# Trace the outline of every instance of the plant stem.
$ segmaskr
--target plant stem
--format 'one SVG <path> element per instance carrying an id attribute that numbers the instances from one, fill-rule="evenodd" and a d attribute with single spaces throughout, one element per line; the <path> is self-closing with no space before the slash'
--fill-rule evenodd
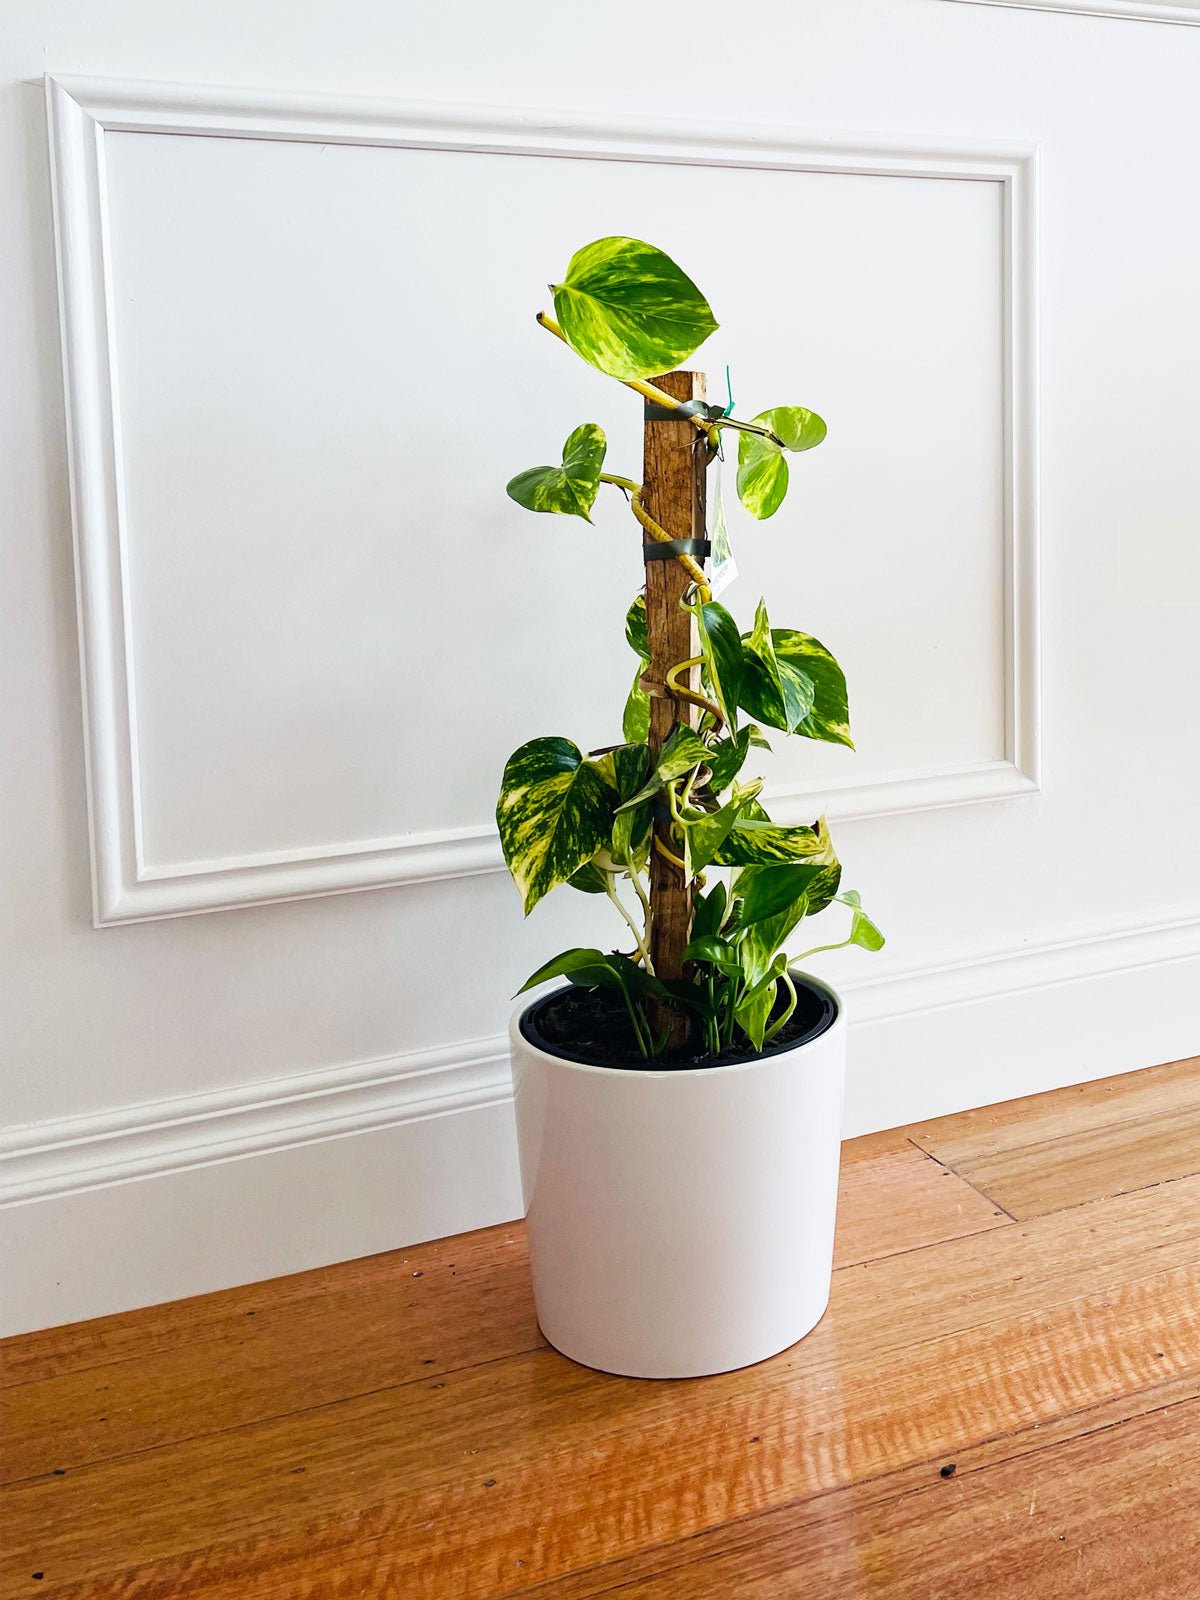
<path id="1" fill-rule="evenodd" d="M 794 958 L 797 962 L 805 960 L 812 955 L 844 948 L 851 944 L 852 940 L 848 939 L 834 943 L 813 947 Z"/>
<path id="2" fill-rule="evenodd" d="M 773 1038 L 782 1028 L 794 1011 L 797 1003 L 797 996 L 794 984 L 786 967 L 780 975 L 780 981 L 784 984 L 789 996 L 788 1001 L 782 1014 L 764 1033 L 764 1043 Z"/>
<path id="3" fill-rule="evenodd" d="M 670 537 L 657 521 L 646 511 L 642 499 L 643 486 L 627 478 L 612 474 L 600 473 L 599 481 L 616 486 L 629 494 L 631 509 L 642 527 L 658 542 L 669 542 Z M 702 600 L 706 603 L 712 596 L 702 567 L 686 554 L 675 556 L 696 585 Z"/>
<path id="4" fill-rule="evenodd" d="M 780 438 L 771 430 L 754 423 L 747 423 L 731 417 L 726 417 L 716 424 L 717 428 L 730 427 L 736 430 L 757 435 L 765 438 L 782 450 L 787 449 Z"/>
<path id="5" fill-rule="evenodd" d="M 648 945 L 651 937 L 653 915 L 651 903 L 641 881 L 640 875 L 630 861 L 626 869 L 642 909 L 646 941 Z"/>
<path id="6" fill-rule="evenodd" d="M 667 409 L 676 410 L 680 408 L 681 402 L 654 385 L 640 380 L 618 380 L 635 392 Z M 695 416 L 690 416 L 686 419 L 691 421 L 697 430 L 705 435 L 715 451 L 719 444 L 719 433 L 715 424 Z M 565 343 L 569 343 L 560 325 L 546 313 L 539 312 L 536 319 L 538 323 Z"/>
<path id="7" fill-rule="evenodd" d="M 642 933 L 638 929 L 636 923 L 618 896 L 611 874 L 605 873 L 605 891 L 612 902 L 628 926 L 633 936 L 645 970 L 650 976 L 654 976 L 654 969 L 647 945 Z"/>
<path id="8" fill-rule="evenodd" d="M 703 657 L 695 657 L 688 660 L 678 663 L 665 674 L 665 684 L 672 696 L 701 707 L 716 719 L 719 727 L 725 725 L 724 715 L 719 705 L 710 698 L 692 691 L 677 682 L 677 676 L 688 671 L 702 663 Z"/>
<path id="9" fill-rule="evenodd" d="M 650 1058 L 649 1042 L 647 1035 L 644 1019 L 640 1017 L 634 1002 L 628 991 L 622 986 L 621 990 L 634 1033 L 641 1058 L 645 1060 Z"/>

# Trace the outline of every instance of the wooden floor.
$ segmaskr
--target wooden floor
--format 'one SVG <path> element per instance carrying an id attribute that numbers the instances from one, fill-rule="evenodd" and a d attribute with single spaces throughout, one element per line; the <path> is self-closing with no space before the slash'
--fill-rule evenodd
<path id="1" fill-rule="evenodd" d="M 840 1600 L 877 1595 L 925 1600 L 1192 1600 L 1200 1595 L 1200 1058 L 848 1143 L 832 1306 L 818 1329 L 791 1351 L 748 1371 L 704 1380 L 650 1383 L 599 1376 L 549 1350 L 534 1324 L 522 1228 L 512 1225 L 248 1288 L 11 1340 L 3 1348 L 2 1595 L 273 1600 L 360 1596 L 455 1600 L 504 1595 Z"/>

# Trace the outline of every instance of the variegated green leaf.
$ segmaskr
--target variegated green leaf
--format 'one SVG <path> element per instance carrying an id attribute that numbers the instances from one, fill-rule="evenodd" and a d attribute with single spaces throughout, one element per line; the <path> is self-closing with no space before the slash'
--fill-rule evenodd
<path id="1" fill-rule="evenodd" d="M 713 697 L 724 713 L 727 733 L 736 730 L 736 713 L 743 672 L 743 653 L 741 639 L 734 621 L 729 612 L 717 602 L 709 602 L 690 608 L 696 617 L 703 665 L 703 676 Z"/>
<path id="2" fill-rule="evenodd" d="M 672 731 L 663 747 L 653 772 L 642 787 L 624 800 L 624 807 L 631 807 L 651 797 L 662 789 L 666 783 L 707 762 L 709 749 L 693 730 L 679 723 Z"/>
<path id="3" fill-rule="evenodd" d="M 651 659 L 648 639 L 645 595 L 639 593 L 631 604 L 626 614 L 625 631 L 627 642 L 643 661 L 647 662 Z"/>
<path id="4" fill-rule="evenodd" d="M 742 815 L 753 802 L 761 786 L 761 780 L 743 788 L 735 784 L 732 799 L 716 811 L 689 822 L 684 830 L 683 851 L 686 877 L 692 878 L 714 861 L 721 863 L 723 848 L 736 829 Z"/>
<path id="5" fill-rule="evenodd" d="M 650 716 L 648 693 L 641 687 L 642 667 L 639 666 L 627 697 L 622 716 L 622 731 L 624 739 L 629 742 L 644 743 L 648 737 Z"/>
<path id="6" fill-rule="evenodd" d="M 567 340 L 581 357 L 608 375 L 622 380 L 643 379 L 672 369 L 688 358 L 718 326 L 707 303 L 696 286 L 668 256 L 651 245 L 626 237 L 605 237 L 582 248 L 571 258 L 564 283 L 551 285 L 556 315 Z"/>
<path id="7" fill-rule="evenodd" d="M 565 443 L 561 467 L 543 466 L 529 469 L 513 478 L 507 485 L 507 494 L 517 503 L 530 510 L 577 515 L 591 522 L 590 512 L 595 500 L 606 450 L 606 439 L 603 430 L 595 423 L 585 423 L 574 430 Z"/>
<path id="8" fill-rule="evenodd" d="M 772 516 L 785 497 L 789 479 L 788 465 L 778 446 L 759 434 L 739 433 L 737 493 L 745 509 L 760 520 Z M 796 452 L 809 449 L 819 444 L 826 436 L 826 425 L 820 417 L 803 407 L 776 407 L 753 418 L 754 422 L 771 430 L 781 440 L 785 450 Z"/>
<path id="9" fill-rule="evenodd" d="M 572 741 L 556 737 L 533 739 L 515 752 L 505 767 L 496 816 L 505 859 L 520 892 L 526 914 L 556 885 L 566 881 L 609 840 L 615 802 L 613 791 L 596 767 L 585 759 Z"/>
<path id="10" fill-rule="evenodd" d="M 748 866 L 811 860 L 830 866 L 836 861 L 824 818 L 813 826 L 783 826 L 751 816 L 739 819 L 712 859 L 719 865 Z"/>
<path id="11" fill-rule="evenodd" d="M 771 726 L 794 732 L 813 707 L 815 690 L 812 680 L 789 662 L 778 658 L 764 602 L 760 599 L 753 630 L 742 637 L 744 666 L 740 690 L 740 704 L 748 713 Z"/>
<path id="12" fill-rule="evenodd" d="M 754 730 L 751 725 L 746 725 L 736 735 L 718 740 L 709 746 L 707 763 L 710 770 L 709 786 L 714 794 L 719 794 L 728 787 L 739 774 L 751 747 Z"/>
<path id="13" fill-rule="evenodd" d="M 645 779 L 649 762 L 649 754 L 644 742 L 631 741 L 594 756 L 591 762 L 604 780 L 616 793 L 618 799 L 624 801 L 634 794 Z"/>
<path id="14" fill-rule="evenodd" d="M 622 868 L 641 870 L 645 864 L 648 855 L 652 822 L 652 805 L 647 801 L 638 806 L 618 811 L 613 819 L 610 849 L 614 861 Z"/>
<path id="15" fill-rule="evenodd" d="M 777 660 L 782 670 L 788 668 L 812 684 L 813 696 L 811 708 L 797 726 L 795 732 L 808 738 L 841 744 L 854 748 L 850 731 L 846 679 L 836 660 L 816 638 L 796 630 L 776 628 L 771 634 Z"/>

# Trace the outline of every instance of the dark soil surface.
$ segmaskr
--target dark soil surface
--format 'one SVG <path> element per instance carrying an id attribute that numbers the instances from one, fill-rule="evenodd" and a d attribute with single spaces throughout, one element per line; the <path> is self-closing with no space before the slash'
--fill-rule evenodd
<path id="1" fill-rule="evenodd" d="M 714 1056 L 702 1049 L 700 1024 L 694 1021 L 692 1048 L 646 1061 L 642 1060 L 624 1003 L 614 992 L 600 989 L 590 990 L 572 985 L 553 992 L 527 1010 L 520 1024 L 525 1038 L 548 1053 L 590 1065 L 630 1069 L 684 1070 L 731 1065 L 760 1059 L 745 1042 Z M 797 1006 L 786 1024 L 760 1054 L 766 1057 L 819 1036 L 834 1022 L 837 1012 L 825 994 L 797 979 Z M 781 1011 L 785 996 L 781 989 L 777 1007 Z"/>

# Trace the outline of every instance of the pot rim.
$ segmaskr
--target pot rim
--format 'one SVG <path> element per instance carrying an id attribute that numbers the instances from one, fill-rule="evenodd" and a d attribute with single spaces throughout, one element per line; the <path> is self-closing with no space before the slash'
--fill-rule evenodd
<path id="1" fill-rule="evenodd" d="M 548 996 L 544 994 L 515 1008 L 510 1017 L 509 1029 L 510 1041 L 532 1052 L 542 1060 L 573 1071 L 623 1079 L 669 1081 L 720 1077 L 750 1072 L 770 1066 L 786 1056 L 797 1055 L 844 1031 L 846 1024 L 845 1007 L 840 995 L 830 983 L 798 968 L 790 968 L 789 973 L 811 987 L 824 992 L 833 1002 L 835 1014 L 829 1025 L 816 1035 L 742 1061 L 713 1066 L 696 1065 L 665 1070 L 660 1068 L 614 1066 L 580 1061 L 567 1055 L 546 1050 L 526 1036 L 521 1025 L 526 1014 Z"/>

